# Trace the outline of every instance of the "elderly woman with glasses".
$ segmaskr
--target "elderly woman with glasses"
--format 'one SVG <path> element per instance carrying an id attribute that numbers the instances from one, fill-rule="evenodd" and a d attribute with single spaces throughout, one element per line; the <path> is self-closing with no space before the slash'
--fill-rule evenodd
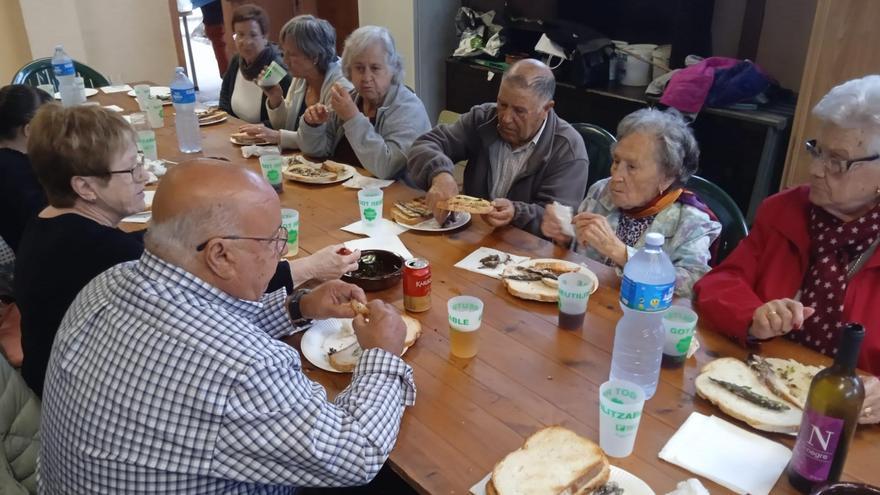
<path id="1" fill-rule="evenodd" d="M 632 255 L 644 245 L 647 233 L 661 233 L 665 238 L 664 249 L 675 267 L 677 275 L 675 294 L 679 299 L 691 299 L 693 283 L 709 270 L 710 246 L 721 231 L 720 224 L 711 218 L 715 215 L 692 193 L 683 186 L 698 167 L 699 150 L 692 131 L 679 113 L 673 110 L 642 109 L 628 115 L 620 122 L 617 132 L 619 140 L 612 151 L 611 177 L 597 182 L 591 187 L 573 219 L 574 238 L 564 232 L 556 205 L 550 205 L 550 214 L 544 214 L 541 233 L 557 242 L 567 245 L 593 259 L 621 269 Z"/>
<path id="2" fill-rule="evenodd" d="M 336 84 L 331 88 L 330 104 L 316 103 L 306 110 L 300 127 L 300 149 L 306 154 L 318 157 L 330 156 L 338 161 L 364 167 L 375 176 L 384 179 L 400 176 L 406 164 L 406 154 L 415 139 L 431 128 L 423 103 L 403 82 L 403 63 L 390 33 L 385 27 L 363 26 L 352 33 L 346 40 L 342 58 L 342 71 L 354 85 L 354 92 L 350 93 L 343 85 Z"/>
<path id="3" fill-rule="evenodd" d="M 262 88 L 266 95 L 266 107 L 273 130 L 261 124 L 249 124 L 241 127 L 239 132 L 245 132 L 273 144 L 279 144 L 281 148 L 300 149 L 299 126 L 302 115 L 308 107 L 320 103 L 326 105 L 331 105 L 331 89 L 338 83 L 345 91 L 350 91 L 354 86 L 343 76 L 336 50 L 336 36 L 334 27 L 325 20 L 308 15 L 301 15 L 293 18 L 281 28 L 281 45 L 285 60 L 293 79 L 285 98 L 282 86 L 277 85 Z"/>
<path id="4" fill-rule="evenodd" d="M 783 336 L 829 356 L 836 355 L 842 326 L 847 322 L 859 322 L 867 328 L 858 363 L 859 367 L 876 375 L 880 373 L 880 240 L 880 76 L 872 75 L 844 83 L 832 89 L 813 109 L 813 116 L 821 123 L 815 138 L 805 143 L 812 158 L 809 184 L 787 190 L 766 199 L 758 211 L 751 233 L 723 262 L 696 285 L 696 301 L 702 318 L 714 328 L 744 343 Z M 874 398 L 873 419 L 880 420 L 880 403 Z M 876 398 L 880 392 L 875 379 L 869 382 Z"/>
<path id="5" fill-rule="evenodd" d="M 98 107 L 81 107 L 64 108 L 56 104 L 48 104 L 41 108 L 31 122 L 28 154 L 37 177 L 44 188 L 49 205 L 27 224 L 21 241 L 15 269 L 14 294 L 21 313 L 22 346 L 24 355 L 22 374 L 28 384 L 37 394 L 41 394 L 48 359 L 56 331 L 65 313 L 79 291 L 98 274 L 119 263 L 138 259 L 144 251 L 143 232 L 127 233 L 118 228 L 125 217 L 145 210 L 144 191 L 148 176 L 136 147 L 136 133 L 120 115 Z M 270 285 L 270 291 L 285 286 L 292 291 L 294 272 L 298 282 L 313 278 L 322 279 L 337 278 L 347 271 L 357 268 L 358 252 L 342 255 L 337 253 L 342 245 L 328 247 L 293 263 L 280 262 Z M 275 235 L 261 240 L 273 243 L 279 256 L 286 250 L 286 232 L 279 228 Z"/>
<path id="6" fill-rule="evenodd" d="M 237 54 L 233 56 L 222 82 L 219 103 L 220 108 L 232 115 L 247 122 L 268 124 L 270 120 L 266 107 L 266 95 L 257 83 L 263 70 L 274 61 L 284 67 L 284 62 L 277 46 L 268 41 L 269 18 L 261 7 L 249 3 L 238 7 L 233 11 L 231 24 Z M 279 82 L 281 91 L 287 91 L 292 80 L 288 74 Z"/>

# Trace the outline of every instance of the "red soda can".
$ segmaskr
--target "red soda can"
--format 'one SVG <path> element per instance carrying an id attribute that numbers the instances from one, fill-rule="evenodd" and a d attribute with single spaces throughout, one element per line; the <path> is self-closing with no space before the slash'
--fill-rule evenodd
<path id="1" fill-rule="evenodd" d="M 431 309 L 431 271 L 429 262 L 425 259 L 421 258 L 413 258 L 404 263 L 403 278 L 404 306 L 407 311 L 414 312 L 423 312 Z"/>

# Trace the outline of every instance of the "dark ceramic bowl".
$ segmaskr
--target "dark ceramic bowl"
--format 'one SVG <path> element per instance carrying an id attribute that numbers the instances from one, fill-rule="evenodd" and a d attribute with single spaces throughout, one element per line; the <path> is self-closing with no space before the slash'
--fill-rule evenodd
<path id="1" fill-rule="evenodd" d="M 811 493 L 811 495 L 880 495 L 880 487 L 860 483 L 846 482 L 838 482 L 818 488 Z"/>
<path id="2" fill-rule="evenodd" d="M 402 257 L 392 252 L 383 250 L 362 250 L 358 269 L 342 276 L 343 281 L 357 285 L 365 291 L 378 291 L 392 287 L 401 282 L 404 261 Z"/>

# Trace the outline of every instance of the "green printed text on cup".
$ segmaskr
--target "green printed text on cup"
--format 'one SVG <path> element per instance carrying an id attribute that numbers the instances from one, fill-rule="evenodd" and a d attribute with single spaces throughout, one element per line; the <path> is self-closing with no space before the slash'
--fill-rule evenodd
<path id="1" fill-rule="evenodd" d="M 677 357 L 685 356 L 690 347 L 698 318 L 696 313 L 691 309 L 683 307 L 673 306 L 664 314 L 662 321 L 665 332 L 665 338 L 663 352 L 664 356 Z"/>
<path id="2" fill-rule="evenodd" d="M 448 300 L 447 305 L 449 326 L 450 344 L 452 355 L 463 358 L 470 358 L 477 355 L 479 339 L 478 331 L 480 327 L 483 308 L 483 302 L 478 298 L 471 296 L 457 296 Z"/>
<path id="3" fill-rule="evenodd" d="M 384 194 L 382 190 L 377 188 L 369 188 L 367 189 L 362 189 L 358 191 L 358 202 L 360 210 L 362 223 L 366 226 L 371 227 L 379 223 L 382 216 L 383 202 L 383 198 Z"/>
<path id="4" fill-rule="evenodd" d="M 632 452 L 644 405 L 644 392 L 642 388 L 630 382 L 623 380 L 612 380 L 601 385 L 599 390 L 600 426 L 600 445 L 607 455 L 615 457 L 626 457 Z"/>
<path id="5" fill-rule="evenodd" d="M 273 155 L 262 155 L 259 159 L 263 175 L 272 186 L 279 192 L 282 190 L 282 172 L 283 160 L 281 156 L 272 154 Z"/>
<path id="6" fill-rule="evenodd" d="M 576 329 L 581 328 L 587 307 L 589 296 L 593 288 L 593 281 L 588 275 L 578 272 L 571 272 L 558 276 L 558 295 L 559 327 L 566 329 Z"/>
<path id="7" fill-rule="evenodd" d="M 281 213 L 281 223 L 288 233 L 287 245 L 288 243 L 288 256 L 295 256 L 298 252 L 298 232 L 300 223 L 299 214 L 297 210 L 286 208 L 282 208 Z"/>

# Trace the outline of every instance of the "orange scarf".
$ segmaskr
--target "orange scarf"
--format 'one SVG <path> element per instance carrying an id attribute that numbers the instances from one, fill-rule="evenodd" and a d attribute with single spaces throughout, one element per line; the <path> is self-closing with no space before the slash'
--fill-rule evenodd
<path id="1" fill-rule="evenodd" d="M 635 219 L 656 215 L 657 214 L 678 200 L 685 189 L 678 187 L 667 191 L 659 195 L 649 203 L 641 207 L 627 210 L 622 210 L 625 215 Z"/>

